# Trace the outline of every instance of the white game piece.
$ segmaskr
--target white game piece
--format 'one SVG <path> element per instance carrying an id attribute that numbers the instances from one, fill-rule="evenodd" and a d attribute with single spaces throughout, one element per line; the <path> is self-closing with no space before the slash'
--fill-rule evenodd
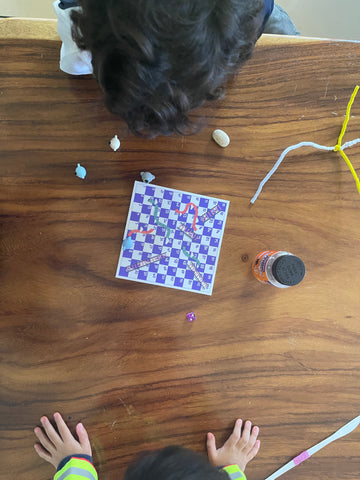
<path id="1" fill-rule="evenodd" d="M 111 148 L 115 151 L 117 151 L 120 147 L 120 141 L 117 136 L 116 134 L 111 140 L 109 143 Z"/>
<path id="2" fill-rule="evenodd" d="M 76 176 L 82 179 L 85 179 L 87 173 L 85 168 L 78 163 L 76 168 L 75 171 Z"/>
<path id="3" fill-rule="evenodd" d="M 140 176 L 141 176 L 143 182 L 148 183 L 155 179 L 155 176 L 149 172 L 140 172 Z"/>
<path id="4" fill-rule="evenodd" d="M 216 143 L 220 146 L 224 148 L 228 146 L 230 142 L 230 138 L 229 137 L 223 130 L 217 129 L 213 131 L 212 136 L 212 137 Z"/>

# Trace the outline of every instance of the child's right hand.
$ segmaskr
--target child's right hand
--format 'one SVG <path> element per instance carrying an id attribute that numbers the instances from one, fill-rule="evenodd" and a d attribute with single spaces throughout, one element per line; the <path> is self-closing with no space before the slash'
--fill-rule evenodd
<path id="1" fill-rule="evenodd" d="M 65 457 L 76 454 L 92 455 L 91 447 L 88 435 L 82 423 L 78 423 L 76 427 L 76 431 L 79 441 L 77 441 L 70 431 L 59 412 L 55 413 L 54 418 L 57 426 L 58 432 L 55 429 L 51 424 L 48 418 L 45 416 L 40 419 L 43 429 L 36 427 L 34 432 L 41 444 L 35 444 L 34 447 L 39 456 L 51 464 L 57 469 L 58 465 Z"/>
<path id="2" fill-rule="evenodd" d="M 260 442 L 257 438 L 260 429 L 256 426 L 251 429 L 251 421 L 246 421 L 242 431 L 242 419 L 237 419 L 232 433 L 223 446 L 218 449 L 216 448 L 215 437 L 211 432 L 207 433 L 207 448 L 209 460 L 211 464 L 217 467 L 237 464 L 244 473 L 247 463 L 255 457 L 259 450 L 260 446 Z"/>

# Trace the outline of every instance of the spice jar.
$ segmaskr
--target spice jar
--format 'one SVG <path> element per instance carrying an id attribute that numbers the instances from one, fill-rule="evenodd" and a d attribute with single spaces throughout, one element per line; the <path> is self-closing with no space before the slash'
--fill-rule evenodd
<path id="1" fill-rule="evenodd" d="M 301 282 L 305 275 L 305 266 L 302 260 L 298 257 L 286 251 L 263 251 L 257 255 L 253 263 L 252 269 L 255 277 L 259 282 L 270 284 L 279 288 L 285 288 L 296 285 Z"/>

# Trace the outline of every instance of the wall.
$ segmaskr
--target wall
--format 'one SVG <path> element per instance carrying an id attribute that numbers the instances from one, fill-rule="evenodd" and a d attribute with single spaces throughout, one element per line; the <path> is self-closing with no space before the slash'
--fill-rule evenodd
<path id="1" fill-rule="evenodd" d="M 288 12 L 303 36 L 310 36 L 355 40 L 360 40 L 360 0 L 274 0 L 280 5 L 284 7 Z M 52 0 L 0 0 L 0 15 L 5 16 L 17 16 L 47 18 L 55 18 L 52 5 Z"/>

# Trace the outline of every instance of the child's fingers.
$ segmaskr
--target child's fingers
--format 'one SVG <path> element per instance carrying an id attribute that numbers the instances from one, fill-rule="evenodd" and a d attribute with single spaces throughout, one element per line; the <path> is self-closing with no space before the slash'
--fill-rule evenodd
<path id="1" fill-rule="evenodd" d="M 254 446 L 258 436 L 259 432 L 259 427 L 255 426 L 254 426 L 251 431 L 250 440 L 249 438 L 248 447 L 249 452 Z"/>
<path id="2" fill-rule="evenodd" d="M 251 421 L 247 420 L 245 423 L 242 434 L 242 440 L 246 443 L 248 443 L 250 438 L 251 427 L 252 425 Z"/>
<path id="3" fill-rule="evenodd" d="M 209 432 L 207 435 L 207 449 L 208 455 L 210 462 L 213 462 L 215 460 L 216 454 L 216 443 L 215 436 L 211 433 Z"/>
<path id="4" fill-rule="evenodd" d="M 88 434 L 85 428 L 82 423 L 78 423 L 76 427 L 76 432 L 78 436 L 80 444 L 87 454 L 91 455 L 91 445 L 89 439 Z"/>
<path id="5" fill-rule="evenodd" d="M 233 431 L 228 440 L 229 442 L 230 443 L 234 445 L 238 442 L 241 437 L 242 420 L 241 419 L 237 419 L 235 423 Z"/>
<path id="6" fill-rule="evenodd" d="M 43 427 L 48 437 L 54 445 L 59 444 L 57 443 L 62 442 L 62 440 L 59 435 L 54 428 L 47 417 L 45 416 L 40 419 Z"/>
<path id="7" fill-rule="evenodd" d="M 56 412 L 55 414 L 54 412 L 54 418 L 60 434 L 61 437 L 63 441 L 64 440 L 73 438 L 73 437 L 68 427 L 62 417 L 60 413 Z"/>
<path id="8" fill-rule="evenodd" d="M 34 432 L 41 444 L 47 451 L 51 452 L 55 450 L 55 449 L 54 445 L 44 433 L 40 427 L 36 427 L 34 430 Z"/>
<path id="9" fill-rule="evenodd" d="M 248 461 L 252 460 L 257 454 L 260 448 L 260 440 L 256 440 L 256 441 L 251 451 L 247 454 Z"/>
<path id="10" fill-rule="evenodd" d="M 51 463 L 51 458 L 52 458 L 49 452 L 46 451 L 42 446 L 38 444 L 34 444 L 34 448 L 38 455 L 45 460 Z"/>

